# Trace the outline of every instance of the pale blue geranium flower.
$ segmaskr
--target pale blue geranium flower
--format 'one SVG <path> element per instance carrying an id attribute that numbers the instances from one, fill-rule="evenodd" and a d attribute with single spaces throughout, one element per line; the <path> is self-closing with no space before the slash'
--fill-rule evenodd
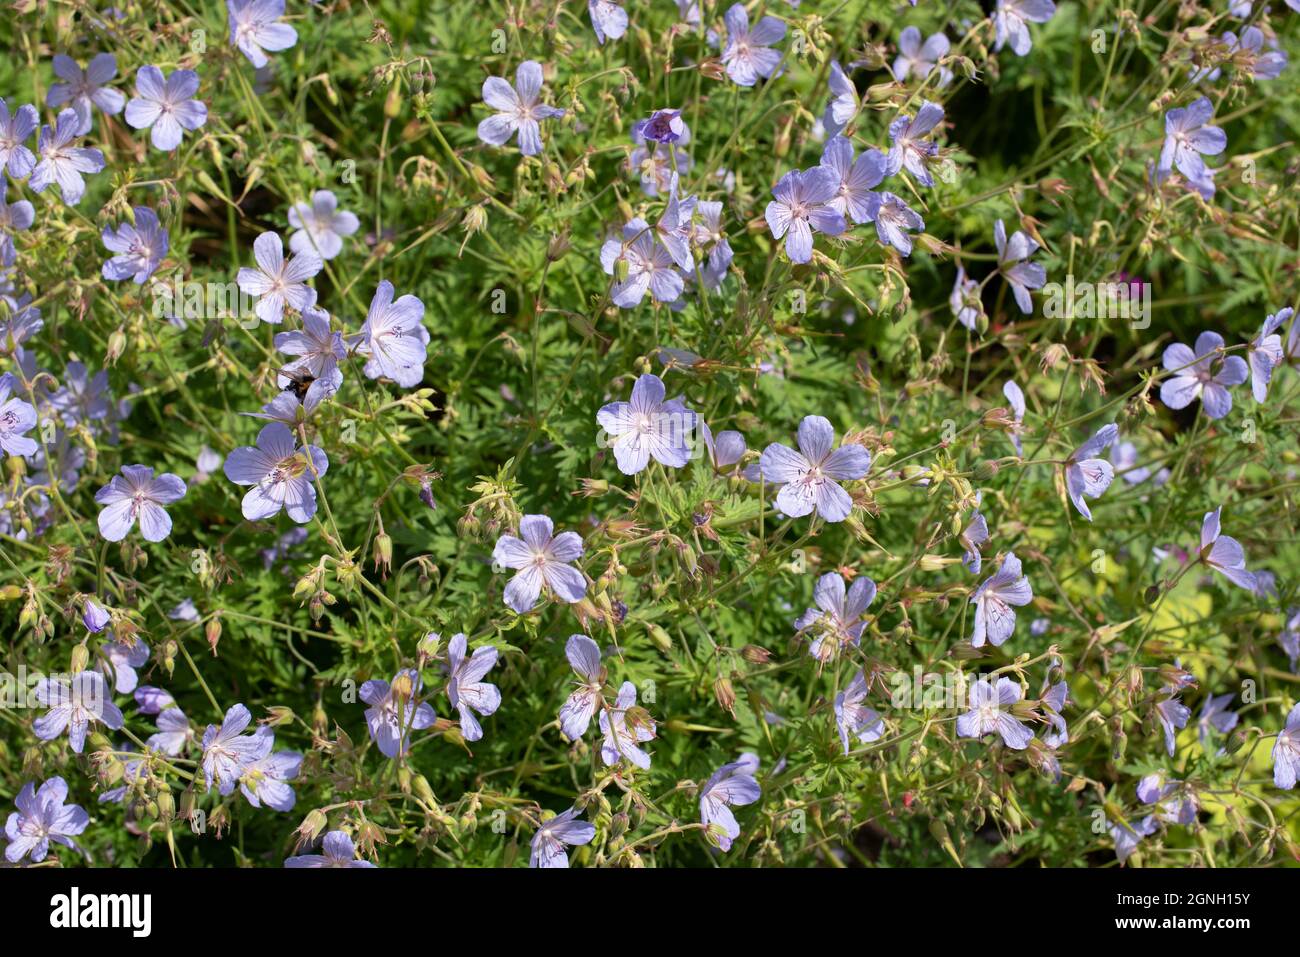
<path id="1" fill-rule="evenodd" d="M 949 69 L 937 64 L 949 52 L 950 42 L 943 32 L 936 33 L 922 41 L 922 33 L 916 26 L 908 26 L 900 33 L 898 43 L 899 54 L 891 69 L 896 82 L 903 83 L 912 75 L 924 81 L 937 66 L 939 73 L 937 88 L 942 89 L 949 85 L 953 75 Z"/>
<path id="2" fill-rule="evenodd" d="M 79 121 L 76 112 L 66 108 L 58 114 L 54 126 L 42 126 L 38 142 L 39 160 L 31 171 L 29 185 L 34 192 L 40 193 L 57 182 L 63 201 L 69 205 L 76 205 L 84 195 L 85 183 L 82 174 L 98 173 L 105 168 L 105 157 L 99 149 L 73 146 Z"/>
<path id="3" fill-rule="evenodd" d="M 1208 739 L 1212 731 L 1228 735 L 1237 725 L 1241 716 L 1236 712 L 1229 710 L 1228 704 L 1234 700 L 1236 694 L 1230 692 L 1217 696 L 1207 695 L 1197 719 L 1198 737 L 1203 748 L 1208 749 Z"/>
<path id="4" fill-rule="evenodd" d="M 496 685 L 481 680 L 497 661 L 498 649 L 492 646 L 479 647 L 471 656 L 467 656 L 467 637 L 462 633 L 456 633 L 448 644 L 448 658 L 449 674 L 447 693 L 451 704 L 459 713 L 462 737 L 467 741 L 479 741 L 484 734 L 474 712 L 485 717 L 494 713 L 501 705 L 501 694 Z"/>
<path id="5" fill-rule="evenodd" d="M 289 857 L 284 862 L 285 868 L 376 868 L 372 862 L 356 858 L 354 844 L 347 832 L 340 830 L 326 832 L 322 840 L 321 854 L 309 854 Z"/>
<path id="6" fill-rule="evenodd" d="M 760 77 L 770 78 L 781 63 L 782 54 L 770 47 L 785 37 L 786 27 L 784 21 L 765 15 L 751 28 L 745 6 L 741 3 L 734 3 L 724 15 L 728 38 L 721 58 L 729 78 L 740 86 L 752 87 Z"/>
<path id="7" fill-rule="evenodd" d="M 313 306 L 304 309 L 302 314 L 303 326 L 302 330 L 277 333 L 273 340 L 275 348 L 282 353 L 296 358 L 280 370 L 276 381 L 282 390 L 294 381 L 289 376 L 302 375 L 310 376 L 313 380 L 306 390 L 314 405 L 337 392 L 344 379 L 339 365 L 347 356 L 341 332 L 331 330 L 330 315 L 323 310 Z"/>
<path id="8" fill-rule="evenodd" d="M 139 68 L 136 79 L 136 96 L 127 103 L 124 116 L 127 124 L 138 130 L 150 129 L 151 141 L 155 148 L 167 152 L 175 150 L 182 143 L 184 132 L 197 130 L 207 122 L 207 106 L 193 97 L 199 86 L 199 76 L 195 71 L 180 69 L 176 70 L 167 78 L 157 66 L 146 65 Z"/>
<path id="9" fill-rule="evenodd" d="M 1170 757 L 1174 756 L 1176 748 L 1176 735 L 1178 730 L 1186 726 L 1192 710 L 1176 698 L 1181 689 L 1168 687 L 1159 692 L 1154 709 L 1155 717 L 1163 732 L 1167 752 Z"/>
<path id="10" fill-rule="evenodd" d="M 285 751 L 274 752 L 274 734 L 271 728 L 264 726 L 257 729 L 253 736 L 264 740 L 266 753 L 244 765 L 239 776 L 239 787 L 244 796 L 253 807 L 260 807 L 264 804 L 276 811 L 286 812 L 292 809 L 296 802 L 295 792 L 287 782 L 297 777 L 303 758 L 299 752 Z"/>
<path id="11" fill-rule="evenodd" d="M 433 708 L 426 702 L 418 702 L 417 697 L 422 688 L 422 681 L 417 670 L 408 669 L 395 674 L 392 683 L 377 679 L 365 681 L 357 693 L 362 701 L 371 706 L 365 710 L 365 718 L 371 738 L 385 756 L 395 759 L 409 751 L 411 731 L 430 728 L 437 719 Z"/>
<path id="12" fill-rule="evenodd" d="M 1221 419 L 1232 409 L 1232 399 L 1229 389 L 1246 381 L 1249 371 L 1246 361 L 1239 356 L 1222 354 L 1225 344 L 1223 337 L 1215 332 L 1205 331 L 1198 336 L 1193 349 L 1181 343 L 1174 343 L 1167 347 L 1163 355 L 1163 367 L 1174 374 L 1161 384 L 1160 396 L 1163 403 L 1173 409 L 1183 409 L 1199 396 L 1207 416 L 1212 419 Z"/>
<path id="13" fill-rule="evenodd" d="M 518 570 L 504 591 L 504 603 L 518 614 L 526 614 L 535 606 L 543 588 L 560 600 L 570 603 L 580 601 L 585 594 L 587 583 L 582 571 L 570 565 L 583 555 L 583 539 L 575 532 L 567 531 L 555 536 L 552 519 L 544 515 L 524 515 L 520 521 L 519 537 L 507 534 L 501 536 L 494 547 L 493 558 L 496 563 L 505 568 Z"/>
<path id="14" fill-rule="evenodd" d="M 798 428 L 798 451 L 778 443 L 772 443 L 765 449 L 760 460 L 761 475 L 764 480 L 781 486 L 776 499 L 777 506 L 785 515 L 795 518 L 808 515 L 815 510 L 826 522 L 840 522 L 848 517 L 852 509 L 852 499 L 839 483 L 863 478 L 870 469 L 871 456 L 864 447 L 850 442 L 833 451 L 834 432 L 830 422 L 822 416 L 806 416 Z"/>
<path id="15" fill-rule="evenodd" d="M 1007 677 L 1000 677 L 995 684 L 982 677 L 970 688 L 969 703 L 970 710 L 958 716 L 956 723 L 957 733 L 961 737 L 978 739 L 990 734 L 998 734 L 1009 749 L 1024 750 L 1034 735 L 1010 709 L 1023 698 L 1023 690 L 1017 682 Z"/>
<path id="16" fill-rule="evenodd" d="M 71 749 L 76 753 L 82 753 L 87 733 L 92 723 L 101 723 L 111 730 L 121 729 L 124 722 L 122 713 L 111 700 L 111 692 L 102 674 L 96 671 L 82 671 L 70 678 L 41 678 L 33 691 L 37 702 L 50 709 L 33 723 L 33 733 L 43 741 L 53 740 L 67 731 Z"/>
<path id="17" fill-rule="evenodd" d="M 295 231 L 289 236 L 289 249 L 295 254 L 313 250 L 324 260 L 334 259 L 342 252 L 345 237 L 353 235 L 360 228 L 360 221 L 353 212 L 337 210 L 338 199 L 331 190 L 318 190 L 312 194 L 311 203 L 301 202 L 293 204 L 288 213 L 288 223 Z"/>
<path id="18" fill-rule="evenodd" d="M 589 15 L 598 43 L 603 45 L 607 39 L 619 39 L 625 34 L 628 24 L 628 15 L 621 5 L 621 0 L 588 0 Z"/>
<path id="19" fill-rule="evenodd" d="M 253 243 L 256 268 L 243 267 L 238 270 L 236 281 L 241 292 L 258 298 L 253 311 L 261 321 L 273 324 L 281 324 L 286 306 L 300 312 L 316 303 L 316 291 L 305 283 L 323 269 L 323 262 L 315 250 L 305 250 L 285 260 L 282 239 L 276 232 L 262 232 Z"/>
<path id="20" fill-rule="evenodd" d="M 13 396 L 18 390 L 19 382 L 11 372 L 0 375 L 0 448 L 9 456 L 18 457 L 35 455 L 39 450 L 38 443 L 24 435 L 37 425 L 36 409 L 29 403 Z"/>
<path id="21" fill-rule="evenodd" d="M 225 796 L 232 793 L 247 768 L 269 755 L 274 739 L 262 734 L 242 734 L 251 722 L 251 714 L 243 704 L 236 704 L 227 710 L 220 726 L 208 725 L 203 735 L 201 763 L 206 787 L 210 789 L 215 779 L 219 794 Z"/>
<path id="22" fill-rule="evenodd" d="M 479 123 L 477 131 L 480 140 L 494 146 L 501 146 L 517 133 L 521 155 L 529 156 L 543 152 L 539 121 L 563 117 L 566 111 L 540 103 L 544 72 L 540 64 L 532 60 L 526 60 L 517 68 L 514 88 L 502 77 L 489 77 L 483 82 L 482 93 L 484 103 L 498 112 Z"/>
<path id="23" fill-rule="evenodd" d="M 142 537 L 149 542 L 163 541 L 171 533 L 172 521 L 164 507 L 182 499 L 187 489 L 184 480 L 172 473 L 162 473 L 155 478 L 153 468 L 140 465 L 127 465 L 122 467 L 121 474 L 114 477 L 94 495 L 96 503 L 104 507 L 97 518 L 100 534 L 108 541 L 115 542 L 123 540 L 138 520 Z"/>
<path id="24" fill-rule="evenodd" d="M 870 193 L 867 202 L 867 221 L 875 223 L 878 239 L 882 245 L 891 246 L 904 256 L 910 256 L 913 246 L 909 230 L 925 230 L 925 224 L 921 216 L 896 195 L 887 191 Z"/>
<path id="25" fill-rule="evenodd" d="M 819 577 L 814 589 L 815 608 L 809 608 L 793 623 L 797 632 L 804 633 L 812 630 L 816 636 L 810 644 L 809 654 L 819 660 L 829 660 L 844 645 L 857 646 L 867 623 L 861 618 L 877 594 L 877 584 L 867 575 L 858 576 L 847 590 L 844 578 L 838 572 L 829 572 Z"/>
<path id="26" fill-rule="evenodd" d="M 414 295 L 407 294 L 394 299 L 394 287 L 387 279 L 378 284 L 359 336 L 359 352 L 368 359 L 362 371 L 371 379 L 386 378 L 405 388 L 417 386 L 422 381 L 430 336 L 423 322 L 425 308 L 423 302 Z"/>
<path id="27" fill-rule="evenodd" d="M 1205 164 L 1201 156 L 1213 156 L 1222 153 L 1227 143 L 1226 135 L 1221 128 L 1207 125 L 1213 115 L 1213 106 L 1207 97 L 1201 97 L 1187 107 L 1170 109 L 1165 116 L 1165 138 L 1157 167 L 1157 174 L 1167 174 L 1175 168 L 1208 199 L 1215 191 L 1211 170 Z"/>
<path id="28" fill-rule="evenodd" d="M 242 501 L 242 514 L 248 521 L 258 521 L 272 517 L 283 509 L 293 522 L 305 525 L 317 511 L 317 499 L 314 481 L 325 476 L 329 464 L 326 452 L 313 445 L 298 446 L 294 434 L 281 422 L 271 422 L 259 432 L 256 445 L 237 448 L 231 452 L 224 464 L 223 471 L 227 478 L 236 484 L 250 487 Z"/>
<path id="29" fill-rule="evenodd" d="M 1267 397 L 1267 393 L 1273 370 L 1284 363 L 1285 357 L 1281 336 L 1277 331 L 1292 315 L 1293 310 L 1288 307 L 1267 316 L 1260 332 L 1248 346 L 1247 359 L 1251 381 L 1252 393 L 1257 403 L 1263 403 Z"/>
<path id="30" fill-rule="evenodd" d="M 884 154 L 874 148 L 866 150 L 854 158 L 852 145 L 844 136 L 835 135 L 826 142 L 821 159 L 821 166 L 833 170 L 838 180 L 838 190 L 827 205 L 854 223 L 864 223 L 870 221 L 870 204 L 871 190 L 885 178 L 888 162 Z"/>
<path id="31" fill-rule="evenodd" d="M 1054 15 L 1056 8 L 1053 0 L 998 0 L 994 15 L 995 35 L 994 51 L 1000 51 L 1008 42 L 1016 56 L 1026 56 L 1032 47 L 1032 39 L 1028 27 L 1029 23 L 1045 23 Z"/>
<path id="32" fill-rule="evenodd" d="M 601 755 L 606 766 L 614 766 L 625 760 L 644 771 L 651 767 L 651 756 L 638 745 L 655 739 L 657 725 L 643 709 L 637 707 L 637 688 L 631 681 L 625 681 L 622 685 L 613 706 L 600 711 L 599 724 L 603 739 Z"/>
<path id="33" fill-rule="evenodd" d="M 576 741 L 584 735 L 588 728 L 603 690 L 606 672 L 602 664 L 599 646 L 588 636 L 576 634 L 570 636 L 566 644 L 565 655 L 578 680 L 578 686 L 567 698 L 558 715 L 562 733 L 569 741 Z"/>
<path id="34" fill-rule="evenodd" d="M 994 224 L 995 245 L 998 253 L 998 269 L 1011 288 L 1015 299 L 1023 314 L 1029 315 L 1033 313 L 1033 303 L 1029 291 L 1040 288 L 1046 283 L 1046 272 L 1043 264 L 1027 261 L 1038 250 L 1038 244 L 1024 232 L 1017 230 L 1008 241 L 1003 221 L 999 219 Z"/>
<path id="35" fill-rule="evenodd" d="M 997 572 L 981 584 L 968 601 L 976 606 L 971 641 L 974 647 L 981 647 L 987 642 L 994 646 L 1000 646 L 1012 635 L 1016 621 L 1016 614 L 1011 606 L 1026 606 L 1033 598 L 1032 587 L 1022 572 L 1021 562 L 1013 552 L 1009 552 L 1003 560 Z"/>
<path id="36" fill-rule="evenodd" d="M 255 68 L 265 68 L 269 61 L 264 51 L 278 52 L 293 47 L 297 40 L 296 30 L 290 25 L 277 22 L 284 14 L 285 0 L 226 0 L 231 44 L 238 48 Z"/>
<path id="37" fill-rule="evenodd" d="M 34 222 L 34 208 L 31 201 L 20 199 L 11 204 L 6 202 L 7 182 L 2 175 L 4 169 L 0 168 L 0 267 L 12 266 L 16 260 L 16 251 L 14 240 L 14 233 L 28 230 Z"/>
<path id="38" fill-rule="evenodd" d="M 651 458 L 667 467 L 682 468 L 690 461 L 691 439 L 699 417 L 679 399 L 666 400 L 664 382 L 651 372 L 638 376 L 628 402 L 616 401 L 603 406 L 597 413 L 597 422 L 612 440 L 610 444 L 620 471 L 627 475 L 637 474 L 646 468 Z"/>
<path id="39" fill-rule="evenodd" d="M 85 135 L 92 130 L 92 105 L 97 107 L 106 115 L 115 115 L 121 112 L 125 103 L 125 96 L 119 91 L 108 86 L 117 73 L 117 63 L 114 53 L 101 53 L 92 58 L 84 70 L 69 56 L 58 54 L 53 57 L 53 71 L 62 81 L 51 85 L 46 98 L 46 107 L 57 109 L 69 102 L 79 117 L 78 135 Z"/>
<path id="40" fill-rule="evenodd" d="M 39 125 L 39 115 L 33 105 L 24 104 L 11 113 L 4 99 L 0 97 L 0 168 L 7 168 L 10 175 L 16 179 L 22 179 L 31 173 L 36 163 L 35 155 L 25 144 Z"/>
<path id="41" fill-rule="evenodd" d="M 1246 570 L 1244 550 L 1236 539 L 1220 533 L 1220 508 L 1204 514 L 1200 540 L 1200 557 L 1206 565 L 1222 574 L 1238 586 L 1254 591 L 1257 583 L 1254 575 Z"/>
<path id="42" fill-rule="evenodd" d="M 834 236 L 842 234 L 846 228 L 844 217 L 832 204 L 840 189 L 840 179 L 835 170 L 822 166 L 805 171 L 793 170 L 785 174 L 772 189 L 775 198 L 766 207 L 765 218 L 774 239 L 784 241 L 784 249 L 791 262 L 797 264 L 809 262 L 813 256 L 813 230 Z"/>
<path id="43" fill-rule="evenodd" d="M 856 89 L 851 79 L 836 60 L 831 60 L 828 83 L 832 96 L 822 117 L 822 124 L 828 137 L 834 137 L 841 133 L 858 111 L 859 101 Z"/>
<path id="44" fill-rule="evenodd" d="M 850 753 L 850 739 L 854 738 L 860 743 L 867 743 L 881 739 L 886 728 L 878 712 L 864 704 L 869 689 L 863 672 L 859 670 L 846 688 L 836 696 L 834 703 L 835 720 L 845 756 Z"/>
<path id="45" fill-rule="evenodd" d="M 938 145 L 931 140 L 925 138 L 944 117 L 943 106 L 927 100 L 923 102 L 914 118 L 906 115 L 899 116 L 890 124 L 889 131 L 892 143 L 887 159 L 886 174 L 892 176 L 904 168 L 923 186 L 932 187 L 934 182 L 928 167 L 929 160 L 938 153 Z"/>
<path id="46" fill-rule="evenodd" d="M 672 253 L 657 240 L 657 231 L 641 218 L 634 218 L 623 227 L 622 238 L 608 238 L 601 247 L 600 257 L 602 268 L 607 275 L 615 277 L 610 293 L 610 301 L 622 308 L 633 308 L 639 305 L 648 290 L 655 302 L 674 303 L 682 294 L 684 287 L 682 276 L 676 269 Z M 624 268 L 623 278 L 617 278 Z"/>
<path id="47" fill-rule="evenodd" d="M 1283 730 L 1279 733 L 1272 750 L 1272 757 L 1274 764 L 1274 782 L 1278 788 L 1289 790 L 1295 787 L 1300 768 L 1300 704 L 1296 704 L 1289 713 Z"/>
<path id="48" fill-rule="evenodd" d="M 540 826 L 532 839 L 530 847 L 530 868 L 567 868 L 569 864 L 566 846 L 578 846 L 587 844 L 594 838 L 596 831 L 593 825 L 584 821 L 575 820 L 579 812 L 572 807 L 564 812 L 549 819 Z"/>
<path id="49" fill-rule="evenodd" d="M 1118 439 L 1118 428 L 1114 423 L 1104 426 L 1071 454 L 1064 464 L 1066 492 L 1081 515 L 1091 522 L 1092 516 L 1084 497 L 1098 498 L 1106 491 L 1115 476 L 1112 463 L 1099 457 L 1104 450 Z"/>
<path id="50" fill-rule="evenodd" d="M 154 273 L 169 250 L 169 234 L 152 210 L 145 207 L 133 207 L 134 222 L 124 222 L 115 230 L 109 226 L 104 227 L 100 238 L 107 249 L 116 254 L 103 263 L 102 272 L 104 278 L 114 281 L 130 279 L 141 286 Z"/>
<path id="51" fill-rule="evenodd" d="M 756 779 L 760 761 L 755 754 L 746 751 L 737 761 L 723 765 L 706 782 L 699 792 L 700 820 L 706 827 L 706 837 L 722 851 L 727 852 L 741 832 L 731 808 L 752 804 L 761 798 L 761 789 Z"/>
<path id="52" fill-rule="evenodd" d="M 5 849 L 5 860 L 14 865 L 28 855 L 33 863 L 40 863 L 47 857 L 51 841 L 77 850 L 77 845 L 70 839 L 84 831 L 90 820 L 87 812 L 78 805 L 66 803 L 68 789 L 63 777 L 55 776 L 45 781 L 37 790 L 33 782 L 25 783 L 14 800 L 17 810 L 9 815 L 5 828 L 5 835 L 9 842 Z"/>

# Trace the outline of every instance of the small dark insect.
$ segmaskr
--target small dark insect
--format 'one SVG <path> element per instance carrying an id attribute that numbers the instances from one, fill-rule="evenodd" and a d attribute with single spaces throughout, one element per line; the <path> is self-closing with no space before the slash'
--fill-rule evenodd
<path id="1" fill-rule="evenodd" d="M 284 391 L 293 393 L 300 402 L 304 402 L 308 389 L 317 378 L 304 369 L 280 368 L 277 373 L 291 381 L 284 387 Z"/>

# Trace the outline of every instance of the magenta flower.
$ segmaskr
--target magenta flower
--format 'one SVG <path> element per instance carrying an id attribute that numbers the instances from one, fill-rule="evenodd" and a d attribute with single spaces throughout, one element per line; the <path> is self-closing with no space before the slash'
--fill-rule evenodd
<path id="1" fill-rule="evenodd" d="M 775 504 L 785 515 L 795 518 L 808 515 L 815 510 L 826 522 L 840 522 L 847 518 L 852 508 L 852 499 L 838 482 L 862 479 L 870 469 L 870 453 L 860 445 L 846 444 L 833 451 L 834 432 L 828 420 L 820 416 L 806 416 L 798 428 L 798 451 L 778 443 L 771 443 L 762 454 L 760 461 L 761 476 L 768 482 L 781 485 Z"/>
<path id="2" fill-rule="evenodd" d="M 104 507 L 97 518 L 101 536 L 108 541 L 115 542 L 123 540 L 139 519 L 142 538 L 150 542 L 160 542 L 171 533 L 172 521 L 163 506 L 172 504 L 185 496 L 187 488 L 183 479 L 173 473 L 163 473 L 155 478 L 152 468 L 139 465 L 122 466 L 121 475 L 115 476 L 95 494 L 95 502 Z"/>
<path id="3" fill-rule="evenodd" d="M 535 606 L 543 588 L 559 599 L 571 603 L 581 600 L 585 593 L 587 582 L 582 572 L 568 564 L 578 560 L 583 554 L 582 538 L 575 532 L 569 531 L 554 536 L 552 519 L 544 515 L 524 515 L 519 524 L 520 537 L 502 535 L 495 545 L 493 561 L 505 568 L 518 570 L 504 591 L 504 603 L 518 614 L 525 614 Z"/>

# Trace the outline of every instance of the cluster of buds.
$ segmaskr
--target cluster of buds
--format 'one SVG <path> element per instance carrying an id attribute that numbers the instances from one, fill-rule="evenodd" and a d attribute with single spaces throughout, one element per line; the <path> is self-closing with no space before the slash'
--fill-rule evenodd
<path id="1" fill-rule="evenodd" d="M 293 592 L 293 597 L 301 602 L 306 601 L 313 621 L 318 621 L 323 617 L 325 607 L 336 604 L 336 598 L 325 589 L 325 577 L 324 558 L 317 565 L 297 582 Z M 343 566 L 341 563 L 338 567 L 338 576 L 341 582 L 345 579 Z"/>

